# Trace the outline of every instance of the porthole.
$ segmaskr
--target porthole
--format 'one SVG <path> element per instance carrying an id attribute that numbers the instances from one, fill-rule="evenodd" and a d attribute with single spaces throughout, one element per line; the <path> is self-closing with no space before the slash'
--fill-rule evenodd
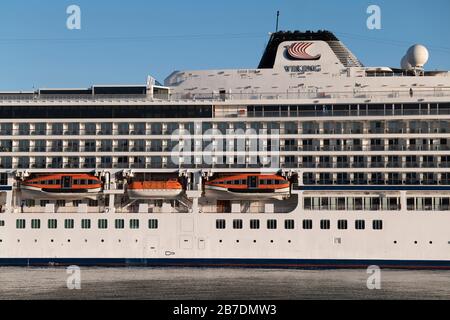
<path id="1" fill-rule="evenodd" d="M 219 243 L 222 243 L 222 240 L 219 240 Z"/>
<path id="2" fill-rule="evenodd" d="M 397 244 L 397 241 L 394 241 L 394 244 Z"/>
<path id="3" fill-rule="evenodd" d="M 69 239 L 66 241 L 70 243 L 72 241 Z"/>
<path id="4" fill-rule="evenodd" d="M 419 242 L 415 241 L 414 240 L 414 244 L 417 244 Z"/>
<path id="5" fill-rule="evenodd" d="M 51 240 L 52 244 L 54 241 L 52 238 Z"/>
<path id="6" fill-rule="evenodd" d="M 288 240 L 288 243 L 291 243 L 291 240 Z"/>
<path id="7" fill-rule="evenodd" d="M 274 243 L 274 240 L 270 240 L 271 243 Z"/>
<path id="8" fill-rule="evenodd" d="M 433 244 L 433 241 L 429 241 L 429 244 Z"/>
<path id="9" fill-rule="evenodd" d="M 239 243 L 239 240 L 236 240 L 236 243 Z"/>
<path id="10" fill-rule="evenodd" d="M 86 244 L 88 241 L 87 239 L 84 240 Z"/>
<path id="11" fill-rule="evenodd" d="M 20 243 L 20 239 L 17 239 L 17 242 Z"/>
<path id="12" fill-rule="evenodd" d="M 36 238 L 34 241 L 36 244 L 38 242 Z"/>
<path id="13" fill-rule="evenodd" d="M 256 243 L 258 241 L 254 240 L 253 239 L 253 243 Z"/>
<path id="14" fill-rule="evenodd" d="M 104 243 L 104 239 L 102 239 L 101 242 Z"/>

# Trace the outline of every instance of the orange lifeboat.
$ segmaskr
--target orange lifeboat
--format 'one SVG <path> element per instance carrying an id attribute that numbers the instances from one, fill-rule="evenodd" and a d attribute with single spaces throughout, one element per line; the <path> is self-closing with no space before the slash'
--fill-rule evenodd
<path id="1" fill-rule="evenodd" d="M 88 174 L 54 174 L 50 175 L 44 175 L 35 177 L 22 182 L 21 189 L 24 194 L 32 198 L 43 199 L 54 198 L 67 199 L 94 198 L 101 191 L 102 185 L 102 181 L 95 176 Z"/>
<path id="2" fill-rule="evenodd" d="M 263 174 L 242 174 L 240 175 L 226 176 L 209 181 L 205 184 L 206 196 L 224 200 L 230 200 L 240 198 L 249 200 L 268 199 L 272 198 L 281 199 L 290 195 L 290 185 L 289 181 L 277 175 Z"/>
<path id="3" fill-rule="evenodd" d="M 128 194 L 131 199 L 173 199 L 179 197 L 183 191 L 183 188 L 180 182 L 176 180 L 171 180 L 167 181 L 139 181 L 131 182 L 128 186 Z"/>

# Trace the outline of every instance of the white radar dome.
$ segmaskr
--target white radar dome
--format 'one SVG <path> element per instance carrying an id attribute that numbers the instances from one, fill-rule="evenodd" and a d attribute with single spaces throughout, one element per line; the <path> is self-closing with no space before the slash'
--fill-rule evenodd
<path id="1" fill-rule="evenodd" d="M 411 67 L 416 67 L 423 68 L 423 67 L 428 61 L 429 57 L 429 53 L 426 47 L 422 45 L 418 44 L 417 44 L 409 48 L 409 49 L 407 53 L 408 62 L 413 66 Z"/>
<path id="2" fill-rule="evenodd" d="M 401 69 L 405 70 L 409 70 L 413 69 L 412 65 L 409 63 L 408 58 L 407 56 L 404 56 L 401 61 Z"/>

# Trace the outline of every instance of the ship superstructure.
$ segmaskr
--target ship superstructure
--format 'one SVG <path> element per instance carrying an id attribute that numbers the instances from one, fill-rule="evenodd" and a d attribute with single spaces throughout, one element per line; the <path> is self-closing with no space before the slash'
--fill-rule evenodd
<path id="1" fill-rule="evenodd" d="M 41 89 L 34 92 L 0 92 L 0 265 L 82 264 L 266 266 L 299 267 L 354 267 L 375 264 L 394 267 L 450 267 L 450 261 L 450 116 L 450 77 L 447 71 L 425 71 L 420 63 L 424 50 L 416 45 L 410 53 L 415 59 L 405 60 L 401 68 L 366 67 L 330 31 L 313 32 L 279 32 L 272 35 L 257 69 L 190 71 L 175 71 L 162 84 L 149 77 L 145 85 L 97 86 L 81 89 Z"/>

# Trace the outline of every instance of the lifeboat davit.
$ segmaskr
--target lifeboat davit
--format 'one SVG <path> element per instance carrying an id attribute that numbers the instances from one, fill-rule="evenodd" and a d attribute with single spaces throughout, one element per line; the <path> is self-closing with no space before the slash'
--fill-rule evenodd
<path id="1" fill-rule="evenodd" d="M 170 180 L 168 181 L 137 181 L 133 182 L 128 185 L 128 194 L 131 199 L 174 199 L 181 195 L 183 191 L 182 185 L 176 180 Z"/>
<path id="2" fill-rule="evenodd" d="M 82 199 L 84 198 L 95 199 L 102 188 L 102 183 L 100 179 L 95 176 L 88 174 L 55 174 L 51 175 L 39 176 L 22 182 L 21 189 L 25 196 L 35 199 L 50 199 L 54 198 L 59 199 Z"/>
<path id="3" fill-rule="evenodd" d="M 242 199 L 249 200 L 278 199 L 287 198 L 290 194 L 290 185 L 289 181 L 277 175 L 253 174 L 243 174 L 239 175 L 228 176 L 215 179 L 208 182 L 205 185 L 206 196 L 224 200 Z"/>

